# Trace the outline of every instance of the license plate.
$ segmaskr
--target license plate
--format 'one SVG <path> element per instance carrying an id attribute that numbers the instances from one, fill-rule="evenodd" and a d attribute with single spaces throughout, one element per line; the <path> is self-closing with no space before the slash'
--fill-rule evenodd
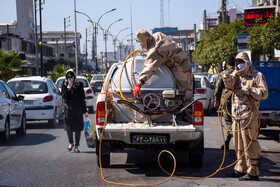
<path id="1" fill-rule="evenodd" d="M 162 144 L 166 144 L 168 143 L 167 138 L 167 136 L 161 135 L 133 135 L 132 138 L 132 143 L 145 143 Z"/>
<path id="2" fill-rule="evenodd" d="M 32 105 L 33 103 L 33 101 L 25 100 L 24 99 L 24 104 L 27 105 Z"/>

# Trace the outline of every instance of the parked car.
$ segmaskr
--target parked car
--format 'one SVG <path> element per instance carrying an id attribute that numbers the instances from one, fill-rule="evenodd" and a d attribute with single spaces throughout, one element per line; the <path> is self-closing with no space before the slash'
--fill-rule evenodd
<path id="1" fill-rule="evenodd" d="M 102 81 L 103 78 L 105 81 L 106 75 L 107 74 L 96 74 L 95 76 L 94 74 L 90 82 L 91 87 L 93 87 L 96 82 Z"/>
<path id="2" fill-rule="evenodd" d="M 101 92 L 103 86 L 103 82 L 102 81 L 98 81 L 96 82 L 95 82 L 94 86 L 92 88 L 95 95 Z"/>
<path id="3" fill-rule="evenodd" d="M 8 142 L 10 138 L 10 131 L 15 130 L 17 135 L 25 135 L 26 133 L 26 124 L 25 109 L 24 105 L 22 101 L 25 98 L 22 96 L 17 96 L 16 94 L 4 81 L 0 80 L 0 137 L 3 142 Z"/>
<path id="4" fill-rule="evenodd" d="M 220 74 L 215 73 L 213 74 L 208 74 L 208 78 L 207 76 L 209 82 L 213 87 L 214 85 L 214 89 L 216 86 L 216 84 L 218 80 L 218 75 Z"/>
<path id="5" fill-rule="evenodd" d="M 202 102 L 205 115 L 210 115 L 212 110 L 213 108 L 214 110 L 214 88 L 209 82 L 207 78 L 207 74 L 195 73 L 194 72 L 195 83 L 194 81 L 195 90 L 194 99 L 202 98 L 206 98 L 206 100 L 201 100 L 201 102 Z"/>
<path id="6" fill-rule="evenodd" d="M 26 112 L 26 117 L 27 121 L 33 121 L 48 120 L 48 126 L 54 127 L 58 118 L 59 122 L 64 120 L 64 105 L 63 101 L 62 96 L 58 89 L 51 79 L 45 77 L 35 76 L 31 76 L 29 77 L 23 77 L 13 78 L 6 83 L 14 90 L 17 95 L 23 95 L 24 99 L 23 101 L 25 106 Z"/>
<path id="7" fill-rule="evenodd" d="M 83 85 L 85 95 L 85 99 L 86 105 L 88 109 L 89 114 L 90 113 L 93 113 L 93 102 L 94 96 L 93 91 L 86 77 L 82 76 L 77 76 L 77 80 L 81 82 Z M 60 92 L 62 87 L 63 82 L 65 79 L 65 77 L 61 77 L 59 78 L 58 78 L 55 84 L 57 84 L 55 85 L 59 88 Z"/>

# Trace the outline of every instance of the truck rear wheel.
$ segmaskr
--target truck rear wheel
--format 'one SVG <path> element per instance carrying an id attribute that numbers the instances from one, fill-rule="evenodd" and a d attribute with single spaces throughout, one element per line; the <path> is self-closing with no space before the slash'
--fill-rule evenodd
<path id="1" fill-rule="evenodd" d="M 110 164 L 110 155 L 101 155 L 101 160 L 102 168 L 108 168 Z M 99 156 L 98 154 L 97 156 L 97 161 L 98 167 L 100 167 Z"/>
<path id="2" fill-rule="evenodd" d="M 107 148 L 103 143 L 101 149 L 102 152 L 101 153 L 101 162 L 102 168 L 108 168 L 110 164 L 110 153 L 109 151 L 108 153 Z M 99 147 L 100 143 L 98 139 L 96 139 L 96 153 L 97 163 L 98 167 L 100 167 L 99 156 Z M 103 150 L 105 150 L 107 151 L 103 151 L 102 151 Z"/>
<path id="3" fill-rule="evenodd" d="M 202 166 L 203 160 L 203 154 L 191 154 L 190 152 L 189 157 L 189 164 L 191 167 L 195 167 L 198 168 Z"/>
<path id="4" fill-rule="evenodd" d="M 189 144 L 189 165 L 192 167 L 201 167 L 203 163 L 204 146 L 204 138 L 203 136 L 197 144 Z"/>

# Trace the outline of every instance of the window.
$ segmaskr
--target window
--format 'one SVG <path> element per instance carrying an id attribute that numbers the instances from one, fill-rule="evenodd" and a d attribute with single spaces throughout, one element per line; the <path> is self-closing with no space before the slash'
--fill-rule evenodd
<path id="1" fill-rule="evenodd" d="M 0 87 L 1 97 L 8 98 L 9 98 L 8 92 L 2 83 L 0 83 Z"/>
<path id="2" fill-rule="evenodd" d="M 8 91 L 8 93 L 11 99 L 16 100 L 17 100 L 17 97 L 13 90 L 7 85 L 4 85 L 5 87 Z"/>
<path id="3" fill-rule="evenodd" d="M 209 82 L 205 76 L 204 78 L 203 78 L 206 85 L 206 87 L 211 88 L 211 86 Z"/>
<path id="4" fill-rule="evenodd" d="M 40 94 L 47 93 L 48 91 L 47 85 L 46 83 L 41 81 L 36 81 L 24 80 L 22 81 L 17 81 L 9 82 L 8 85 L 14 90 L 16 94 Z"/>

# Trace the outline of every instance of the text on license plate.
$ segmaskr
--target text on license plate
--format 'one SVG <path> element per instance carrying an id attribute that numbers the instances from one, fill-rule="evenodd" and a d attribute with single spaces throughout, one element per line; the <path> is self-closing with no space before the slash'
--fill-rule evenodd
<path id="1" fill-rule="evenodd" d="M 27 105 L 32 105 L 33 103 L 33 101 L 25 100 L 24 99 L 24 104 Z"/>
<path id="2" fill-rule="evenodd" d="M 133 135 L 132 138 L 132 143 L 151 143 L 160 144 L 164 144 L 168 143 L 167 140 L 167 136 L 157 135 Z"/>

